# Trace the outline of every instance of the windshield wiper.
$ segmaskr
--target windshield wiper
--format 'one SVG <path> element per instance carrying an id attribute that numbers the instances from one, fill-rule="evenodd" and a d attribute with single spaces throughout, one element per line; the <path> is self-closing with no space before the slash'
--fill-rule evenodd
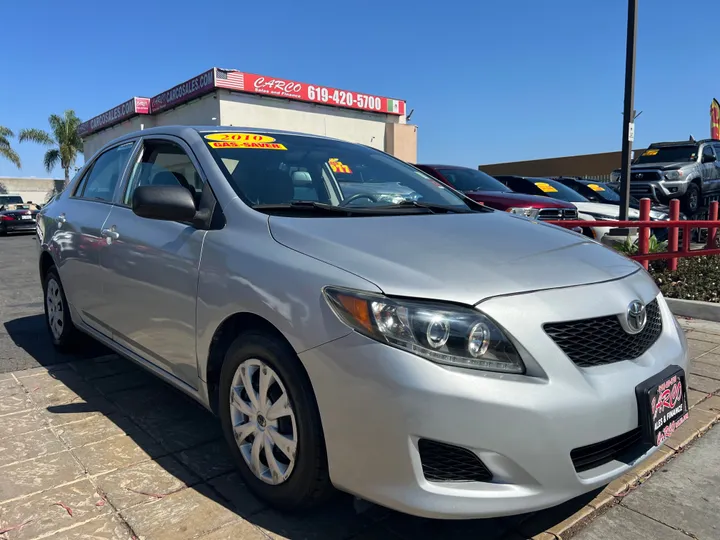
<path id="1" fill-rule="evenodd" d="M 253 209 L 263 212 L 281 212 L 292 213 L 297 211 L 302 212 L 315 213 L 331 215 L 359 216 L 366 215 L 397 215 L 399 210 L 404 213 L 397 205 L 366 207 L 338 206 L 314 201 L 293 201 L 288 203 L 270 204 L 262 204 L 254 205 Z M 423 207 L 419 207 L 423 213 L 432 213 L 432 211 Z M 405 210 L 414 210 L 414 208 L 405 207 Z"/>
<path id="2" fill-rule="evenodd" d="M 411 207 L 426 209 L 433 213 L 443 212 L 448 213 L 472 213 L 476 211 L 468 207 L 462 207 L 429 203 L 412 200 L 404 200 L 396 204 L 378 207 L 376 208 Z"/>

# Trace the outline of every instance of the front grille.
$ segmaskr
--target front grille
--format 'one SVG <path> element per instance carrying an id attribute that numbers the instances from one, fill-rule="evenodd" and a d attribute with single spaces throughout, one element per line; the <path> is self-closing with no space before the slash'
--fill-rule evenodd
<path id="1" fill-rule="evenodd" d="M 645 328 L 637 334 L 630 334 L 625 331 L 616 315 L 559 323 L 551 323 L 543 325 L 545 331 L 574 363 L 581 367 L 590 367 L 634 359 L 646 352 L 658 339 L 662 330 L 662 319 L 657 299 L 646 305 L 647 319 Z"/>
<path id="2" fill-rule="evenodd" d="M 571 451 L 571 458 L 576 472 L 581 472 L 595 468 L 615 460 L 628 463 L 633 461 L 647 451 L 649 445 L 642 443 L 642 432 L 639 427 L 631 431 L 616 437 L 597 443 L 575 449 Z"/>
<path id="3" fill-rule="evenodd" d="M 428 481 L 439 482 L 487 482 L 492 479 L 492 475 L 476 454 L 464 448 L 425 439 L 419 439 L 418 445 L 424 476 Z"/>
<path id="4" fill-rule="evenodd" d="M 547 221 L 570 220 L 574 220 L 578 219 L 578 214 L 577 209 L 551 208 L 544 208 L 539 210 L 537 218 L 539 220 Z"/>
<path id="5" fill-rule="evenodd" d="M 660 172 L 654 171 L 645 171 L 641 172 L 635 172 L 631 173 L 631 179 L 637 181 L 652 181 L 661 180 L 662 176 Z"/>

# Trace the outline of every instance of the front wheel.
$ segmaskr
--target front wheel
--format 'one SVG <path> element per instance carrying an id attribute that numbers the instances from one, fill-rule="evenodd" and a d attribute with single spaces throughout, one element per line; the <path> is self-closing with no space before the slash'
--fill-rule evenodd
<path id="1" fill-rule="evenodd" d="M 690 214 L 694 213 L 698 210 L 700 203 L 700 191 L 699 187 L 695 184 L 690 184 L 682 200 L 685 212 Z"/>
<path id="2" fill-rule="evenodd" d="M 280 340 L 263 333 L 247 333 L 238 337 L 227 352 L 220 376 L 219 414 L 224 434 L 243 479 L 254 494 L 276 508 L 293 511 L 310 508 L 325 500 L 333 492 L 329 477 L 324 439 L 319 413 L 310 382 L 297 357 L 290 347 Z"/>
<path id="3" fill-rule="evenodd" d="M 68 303 L 59 277 L 56 268 L 52 267 L 48 271 L 44 280 L 44 298 L 45 318 L 52 342 L 55 348 L 62 352 L 68 352 L 76 347 L 81 335 L 74 325 L 71 318 Z"/>

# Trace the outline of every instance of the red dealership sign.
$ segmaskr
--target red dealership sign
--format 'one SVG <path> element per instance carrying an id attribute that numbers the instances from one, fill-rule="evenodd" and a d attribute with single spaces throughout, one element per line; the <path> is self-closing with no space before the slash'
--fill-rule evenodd
<path id="1" fill-rule="evenodd" d="M 126 102 L 83 123 L 78 128 L 78 134 L 83 137 L 121 122 L 133 116 L 141 114 L 150 114 L 150 102 L 149 98 L 135 97 Z"/>
<path id="2" fill-rule="evenodd" d="M 343 90 L 317 85 L 247 73 L 238 71 L 217 69 L 215 87 L 243 92 L 339 107 L 401 116 L 406 114 L 406 105 L 405 101 L 368 94 Z"/>
<path id="3" fill-rule="evenodd" d="M 185 82 L 155 96 L 151 100 L 150 106 L 152 114 L 154 114 L 173 107 L 207 93 L 215 88 L 214 68 Z"/>

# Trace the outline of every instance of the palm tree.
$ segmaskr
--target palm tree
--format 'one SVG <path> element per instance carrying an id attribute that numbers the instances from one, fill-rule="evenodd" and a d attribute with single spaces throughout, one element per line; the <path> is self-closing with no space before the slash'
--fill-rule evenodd
<path id="1" fill-rule="evenodd" d="M 69 182 L 70 172 L 73 167 L 79 152 L 83 152 L 83 142 L 76 130 L 81 123 L 74 110 L 70 109 L 64 112 L 63 116 L 53 114 L 48 119 L 51 129 L 51 133 L 38 129 L 24 129 L 20 131 L 18 138 L 20 142 L 29 141 L 52 147 L 44 155 L 44 165 L 47 171 L 51 172 L 58 163 L 65 173 L 65 185 Z"/>
<path id="2" fill-rule="evenodd" d="M 10 146 L 9 138 L 15 137 L 13 131 L 3 126 L 0 126 L 0 156 L 12 162 L 16 167 L 21 168 L 21 162 L 19 156 Z"/>

